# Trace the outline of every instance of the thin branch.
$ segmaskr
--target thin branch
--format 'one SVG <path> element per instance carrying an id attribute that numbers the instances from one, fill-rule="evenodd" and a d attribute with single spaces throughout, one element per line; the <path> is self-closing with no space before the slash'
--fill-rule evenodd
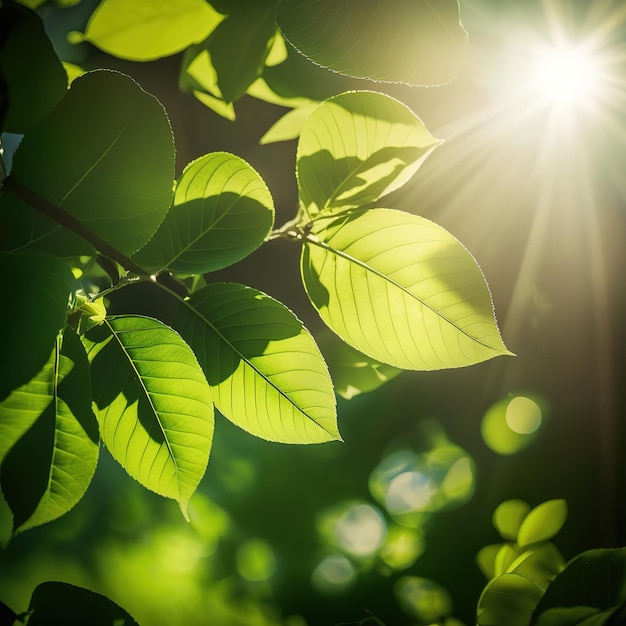
<path id="1" fill-rule="evenodd" d="M 49 217 L 64 227 L 87 241 L 103 255 L 115 260 L 128 271 L 141 276 L 149 276 L 149 272 L 137 264 L 128 257 L 112 246 L 74 216 L 49 202 L 11 176 L 8 176 L 2 183 L 5 188 L 10 190 L 18 197 L 34 209 Z"/>

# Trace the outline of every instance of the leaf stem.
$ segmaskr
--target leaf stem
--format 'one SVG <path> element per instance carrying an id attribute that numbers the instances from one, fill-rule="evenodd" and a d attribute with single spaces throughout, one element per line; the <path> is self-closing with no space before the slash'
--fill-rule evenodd
<path id="1" fill-rule="evenodd" d="M 150 276 L 149 272 L 137 264 L 103 239 L 96 233 L 75 217 L 61 208 L 52 204 L 35 192 L 22 184 L 11 175 L 3 180 L 3 186 L 34 209 L 49 217 L 64 227 L 87 241 L 102 254 L 116 261 L 128 271 L 141 276 Z"/>

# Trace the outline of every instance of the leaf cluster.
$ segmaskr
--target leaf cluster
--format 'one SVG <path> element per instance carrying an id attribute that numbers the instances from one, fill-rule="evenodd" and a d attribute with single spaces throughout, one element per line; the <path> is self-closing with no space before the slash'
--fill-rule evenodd
<path id="1" fill-rule="evenodd" d="M 10 279 L 13 304 L 3 311 L 5 326 L 13 331 L 9 349 L 20 359 L 0 388 L 1 484 L 13 514 L 15 532 L 53 520 L 71 508 L 83 495 L 96 468 L 100 439 L 130 475 L 150 490 L 177 501 L 183 513 L 207 466 L 213 431 L 214 409 L 251 434 L 282 443 L 316 443 L 339 439 L 334 389 L 326 363 L 312 335 L 285 305 L 246 284 L 206 283 L 209 273 L 240 261 L 266 242 L 281 238 L 300 245 L 302 284 L 322 319 L 360 357 L 353 369 L 376 371 L 383 368 L 425 370 L 463 366 L 508 353 L 499 335 L 487 285 L 474 259 L 450 233 L 424 218 L 377 205 L 378 199 L 404 184 L 438 143 L 410 109 L 387 95 L 371 91 L 347 92 L 327 99 L 307 118 L 301 130 L 297 153 L 298 211 L 292 220 L 276 229 L 273 197 L 258 173 L 242 159 L 230 153 L 209 153 L 188 164 L 174 181 L 174 139 L 162 105 L 127 75 L 107 70 L 91 70 L 69 82 L 36 14 L 12 2 L 1 8 L 9 26 L 1 64 L 9 95 L 2 130 L 23 135 L 1 190 L 2 273 Z M 270 39 L 278 37 L 275 20 L 266 30 L 254 11 L 267 15 L 272 3 L 236 3 L 226 15 L 206 2 L 140 3 L 136 6 L 109 0 L 97 7 L 84 36 L 110 53 L 139 61 L 178 52 L 201 39 L 229 103 L 243 93 L 241 85 L 227 87 L 220 61 L 226 25 L 254 19 L 245 29 L 257 43 L 262 29 L 266 63 Z M 171 300 L 171 325 L 145 315 L 106 313 L 108 296 L 148 281 Z M 47 79 L 25 91 L 19 72 L 22 57 L 8 54 L 25 32 L 36 42 Z M 33 111 L 20 106 L 27 98 L 38 102 Z M 27 475 L 27 488 L 14 488 Z"/>

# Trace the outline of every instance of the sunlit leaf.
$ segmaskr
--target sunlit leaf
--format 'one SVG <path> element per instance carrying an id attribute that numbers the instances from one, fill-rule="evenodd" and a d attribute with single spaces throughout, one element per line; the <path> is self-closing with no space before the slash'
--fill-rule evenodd
<path id="1" fill-rule="evenodd" d="M 563 569 L 565 565 L 565 560 L 555 545 L 547 541 L 534 546 L 524 553 L 525 558 L 520 560 L 516 563 L 511 564 L 508 570 L 531 579 L 535 581 L 543 587 L 546 588 L 550 583 Z"/>
<path id="2" fill-rule="evenodd" d="M 78 65 L 72 63 L 66 62 L 62 62 L 63 66 L 66 72 L 67 76 L 68 83 L 71 84 L 75 79 L 84 74 L 87 71 Z"/>
<path id="3" fill-rule="evenodd" d="M 495 556 L 494 566 L 495 572 L 495 576 L 499 576 L 505 573 L 510 573 L 511 567 L 522 555 L 522 551 L 517 548 L 514 544 L 508 543 L 503 543 Z"/>
<path id="4" fill-rule="evenodd" d="M 205 371 L 213 392 L 216 406 L 223 415 L 246 431 L 265 439 L 286 443 L 315 443 L 340 439 L 337 429 L 335 399 L 331 381 L 324 361 L 312 337 L 297 318 L 282 304 L 255 289 L 232 283 L 218 283 L 210 285 L 195 293 L 180 306 L 174 325 L 191 345 Z"/>
<path id="5" fill-rule="evenodd" d="M 521 500 L 512 499 L 501 503 L 494 512 L 493 517 L 493 524 L 496 529 L 503 538 L 511 541 L 515 541 L 521 525 L 524 519 L 530 510 L 530 506 L 525 502 Z"/>
<path id="6" fill-rule="evenodd" d="M 565 500 L 559 499 L 547 501 L 539 505 L 529 512 L 522 523 L 518 534 L 517 543 L 521 548 L 537 542 L 549 540 L 556 535 L 563 525 L 567 517 L 567 504 Z"/>
<path id="7" fill-rule="evenodd" d="M 225 102 L 221 97 L 214 96 L 199 90 L 193 90 L 193 94 L 200 102 L 219 115 L 233 122 L 236 118 L 236 113 L 233 104 Z"/>
<path id="8" fill-rule="evenodd" d="M 468 365 L 509 353 L 503 344 L 495 321 L 490 294 L 482 273 L 472 256 L 450 233 L 428 220 L 405 212 L 388 209 L 374 209 L 331 220 L 319 219 L 313 223 L 312 234 L 306 238 L 301 260 L 302 277 L 309 298 L 328 326 L 352 347 L 376 360 L 402 369 L 431 370 Z"/>
<path id="9" fill-rule="evenodd" d="M 174 146 L 168 118 L 159 102 L 140 88 L 132 79 L 118 72 L 100 70 L 87 73 L 75 80 L 66 96 L 36 129 L 25 136 L 15 155 L 12 174 L 23 185 L 77 218 L 112 245 L 127 254 L 132 254 L 149 240 L 163 220 L 171 202 L 174 171 Z M 15 248 L 30 243 L 38 248 L 63 256 L 93 253 L 93 248 L 85 240 L 69 232 L 51 219 L 33 211 L 12 195 L 6 194 L 2 227 L 7 229 L 9 243 Z"/>
<path id="10" fill-rule="evenodd" d="M 177 183 L 173 205 L 156 234 L 144 248 L 135 255 L 135 260 L 144 267 L 151 269 L 168 268 L 178 273 L 199 274 L 220 269 L 241 260 L 262 244 L 274 222 L 274 208 L 271 194 L 259 174 L 241 158 L 224 152 L 205 155 L 189 164 Z"/>
<path id="11" fill-rule="evenodd" d="M 84 340 L 91 365 L 94 402 L 102 439 L 113 456 L 133 478 L 149 489 L 161 495 L 177 500 L 185 517 L 188 502 L 205 472 L 211 446 L 213 430 L 213 406 L 210 389 L 191 349 L 175 331 L 154 319 L 138 316 L 112 316 L 86 333 Z"/>
<path id="12" fill-rule="evenodd" d="M 299 136 L 306 121 L 319 104 L 313 101 L 313 103 L 296 108 L 288 112 L 282 117 L 264 134 L 260 140 L 261 145 L 277 142 L 292 140 Z"/>
<path id="13" fill-rule="evenodd" d="M 91 408 L 89 366 L 85 351 L 76 334 L 67 327 L 63 335 L 59 337 L 48 361 L 41 371 L 28 383 L 15 390 L 0 405 L 0 451 L 2 488 L 13 514 L 15 532 L 22 531 L 51 521 L 66 513 L 82 498 L 95 472 L 99 450 L 98 424 Z"/>
<path id="14" fill-rule="evenodd" d="M 224 17 L 215 11 L 211 5 L 204 0 L 177 0 L 173 3 L 169 0 L 103 0 L 93 13 L 86 28 L 85 39 L 105 51 L 115 56 L 136 61 L 147 61 L 174 54 L 206 38 Z"/>
<path id="15" fill-rule="evenodd" d="M 502 544 L 490 544 L 480 549 L 476 556 L 476 562 L 483 574 L 488 580 L 496 576 L 495 562 L 498 554 L 501 548 Z"/>
<path id="16" fill-rule="evenodd" d="M 441 142 L 430 134 L 421 121 L 407 106 L 389 96 L 375 92 L 360 91 L 341 94 L 325 101 L 310 115 L 301 131 L 297 153 L 297 172 L 300 200 L 311 219 L 322 211 L 339 210 L 363 206 L 400 187 L 410 179 L 430 152 Z"/>
<path id="17" fill-rule="evenodd" d="M 282 0 L 278 7 L 277 20 L 285 38 L 300 51 L 316 63 L 347 75 L 384 81 L 424 85 L 442 84 L 451 80 L 460 66 L 468 36 L 459 21 L 459 5 L 457 0 L 371 0 L 367 3 L 356 0 Z"/>
<path id="18" fill-rule="evenodd" d="M 0 82 L 3 87 L 0 97 L 0 132 L 24 133 L 29 131 L 46 116 L 49 112 L 65 95 L 67 87 L 67 75 L 53 48 L 52 44 L 46 35 L 42 21 L 36 13 L 18 4 L 4 2 L 0 8 L 0 23 L 2 27 L 2 37 L 0 41 Z"/>
<path id="19" fill-rule="evenodd" d="M 562 618 L 578 614 L 582 617 L 580 607 L 593 608 L 595 612 L 609 610 L 609 614 L 625 605 L 626 601 L 626 547 L 616 549 L 600 549 L 583 552 L 570 561 L 565 568 L 551 583 L 532 616 L 531 626 L 565 626 L 582 623 L 578 621 L 568 621 Z M 606 623 L 622 624 L 623 621 L 599 621 L 604 616 L 599 616 L 597 621 L 590 620 L 589 624 L 594 626 Z M 565 614 L 556 613 L 557 620 L 554 612 L 570 607 L 572 611 Z M 594 615 L 590 610 L 586 617 Z"/>
<path id="20" fill-rule="evenodd" d="M 505 574 L 492 580 L 485 588 L 479 600 L 477 611 L 477 626 L 528 626 L 530 618 L 534 609 L 542 596 L 543 590 L 537 583 L 517 574 Z"/>
<path id="21" fill-rule="evenodd" d="M 375 390 L 400 374 L 403 370 L 386 365 L 368 357 L 349 346 L 330 331 L 326 331 L 316 335 L 317 342 L 328 364 L 336 393 L 345 398 L 350 399 L 363 393 Z"/>
<path id="22" fill-rule="evenodd" d="M 0 253 L 0 271 L 6 296 L 0 309 L 0 325 L 5 331 L 3 341 L 4 354 L 13 356 L 0 375 L 0 400 L 4 399 L 14 389 L 26 383 L 39 372 L 48 359 L 55 343 L 56 336 L 65 324 L 68 299 L 74 280 L 71 270 L 60 259 L 38 252 L 22 252 L 14 254 Z"/>
<path id="23" fill-rule="evenodd" d="M 92 591 L 61 582 L 46 582 L 38 585 L 32 594 L 29 609 L 32 613 L 28 619 L 29 626 L 57 626 L 61 623 L 65 626 L 82 626 L 87 623 L 97 626 L 138 626 L 135 620 L 123 609 L 106 597 Z"/>

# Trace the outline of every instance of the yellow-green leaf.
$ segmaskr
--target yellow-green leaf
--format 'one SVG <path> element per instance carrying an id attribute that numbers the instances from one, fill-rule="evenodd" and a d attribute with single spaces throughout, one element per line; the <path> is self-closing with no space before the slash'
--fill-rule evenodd
<path id="1" fill-rule="evenodd" d="M 245 430 L 264 439 L 285 443 L 316 443 L 340 439 L 337 428 L 335 397 L 326 365 L 312 337 L 299 320 L 285 306 L 258 290 L 232 283 L 216 283 L 203 288 L 181 303 L 174 325 L 191 345 L 204 369 L 213 392 L 216 407 L 228 419 Z"/>
<path id="2" fill-rule="evenodd" d="M 157 270 L 166 267 L 172 271 L 187 274 L 200 274 L 220 269 L 241 260 L 262 244 L 274 223 L 274 207 L 271 194 L 259 174 L 244 160 L 234 155 L 221 152 L 206 155 L 190 163 L 184 170 L 176 187 L 174 203 L 156 234 L 134 258 L 140 265 L 151 270 Z"/>
<path id="3" fill-rule="evenodd" d="M 503 502 L 498 506 L 494 512 L 492 521 L 495 528 L 500 534 L 502 538 L 512 541 L 516 541 L 518 532 L 523 521 L 530 510 L 530 506 L 525 502 L 521 500 L 512 499 Z"/>
<path id="4" fill-rule="evenodd" d="M 314 222 L 311 233 L 305 238 L 301 260 L 302 278 L 309 298 L 328 326 L 351 346 L 376 360 L 402 369 L 431 370 L 469 365 L 510 353 L 503 344 L 495 319 L 490 293 L 482 272 L 469 252 L 446 230 L 426 219 L 401 211 L 386 209 L 374 209 L 328 220 L 321 218 Z"/>
<path id="5" fill-rule="evenodd" d="M 15 533 L 52 521 L 66 513 L 82 498 L 95 472 L 99 451 L 98 425 L 91 408 L 89 366 L 84 349 L 75 333 L 68 328 L 59 337 L 47 363 L 31 381 L 15 390 L 0 405 L 0 452 L 2 489 L 13 513 Z"/>
<path id="6" fill-rule="evenodd" d="M 568 509 L 566 500 L 560 499 L 556 499 L 544 502 L 530 511 L 523 521 L 519 530 L 517 541 L 518 545 L 522 548 L 534 543 L 551 539 L 555 535 L 556 535 L 566 521 Z"/>
<path id="7" fill-rule="evenodd" d="M 135 61 L 147 61 L 174 54 L 206 38 L 209 34 L 224 18 L 206 0 L 139 0 L 103 0 L 93 13 L 86 29 L 85 39 L 112 55 Z"/>
<path id="8" fill-rule="evenodd" d="M 431 151 L 442 142 L 432 136 L 418 117 L 404 104 L 385 94 L 366 91 L 344 93 L 324 101 L 307 119 L 301 131 L 297 153 L 297 175 L 300 200 L 311 219 L 324 210 L 336 212 L 369 204 L 405 184 L 413 175 Z"/>
<path id="9" fill-rule="evenodd" d="M 91 364 L 94 401 L 102 439 L 113 456 L 133 478 L 149 489 L 163 496 L 177 500 L 185 517 L 188 502 L 205 472 L 211 447 L 214 421 L 211 391 L 193 352 L 175 331 L 155 319 L 138 316 L 113 316 L 105 319 L 103 324 L 89 330 L 83 338 Z"/>

